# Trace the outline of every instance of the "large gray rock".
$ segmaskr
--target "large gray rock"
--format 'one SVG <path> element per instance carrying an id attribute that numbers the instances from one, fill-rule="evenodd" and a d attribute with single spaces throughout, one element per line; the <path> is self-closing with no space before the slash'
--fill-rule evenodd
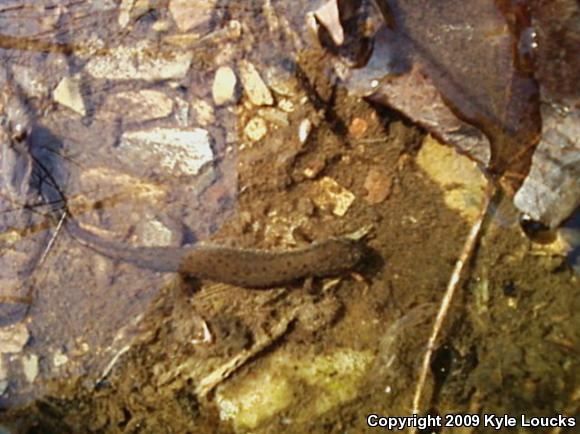
<path id="1" fill-rule="evenodd" d="M 556 227 L 565 219 L 571 215 L 580 204 L 580 110 L 567 110 L 561 107 L 545 105 L 542 110 L 543 122 L 542 138 L 534 154 L 530 172 L 523 184 L 514 197 L 514 203 L 518 209 L 533 219 L 541 222 L 551 227 Z"/>

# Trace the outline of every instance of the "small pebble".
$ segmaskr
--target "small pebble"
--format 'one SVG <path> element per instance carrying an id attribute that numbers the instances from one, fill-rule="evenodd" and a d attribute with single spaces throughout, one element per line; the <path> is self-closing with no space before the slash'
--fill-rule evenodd
<path id="1" fill-rule="evenodd" d="M 78 79 L 70 77 L 64 77 L 53 91 L 53 97 L 56 102 L 73 110 L 82 116 L 86 116 L 86 110 Z"/>
<path id="2" fill-rule="evenodd" d="M 307 178 L 312 179 L 316 178 L 322 171 L 325 167 L 326 163 L 325 159 L 321 158 L 317 159 L 308 165 L 308 167 L 304 170 L 304 174 Z"/>
<path id="3" fill-rule="evenodd" d="M 380 203 L 386 200 L 390 194 L 392 185 L 391 176 L 384 168 L 371 167 L 364 182 L 364 187 L 367 191 L 366 201 L 372 205 Z"/>
<path id="4" fill-rule="evenodd" d="M 340 217 L 344 216 L 354 201 L 356 196 L 351 192 L 339 184 L 333 179 L 329 177 L 323 177 L 318 183 L 318 194 L 313 199 L 315 203 L 319 208 L 330 211 L 335 215 Z"/>
<path id="5" fill-rule="evenodd" d="M 191 111 L 194 118 L 196 124 L 202 127 L 207 127 L 215 122 L 215 118 L 214 111 L 211 104 L 202 99 L 191 102 Z"/>
<path id="6" fill-rule="evenodd" d="M 127 91 L 116 93 L 109 95 L 103 104 L 96 116 L 100 119 L 112 119 L 121 115 L 123 120 L 134 122 L 141 122 L 158 119 L 169 116 L 173 112 L 174 101 L 164 93 L 156 90 L 145 89 L 138 91 Z"/>
<path id="7" fill-rule="evenodd" d="M 281 99 L 278 103 L 278 107 L 282 110 L 288 113 L 294 112 L 295 108 L 295 107 L 293 102 L 287 99 Z"/>
<path id="8" fill-rule="evenodd" d="M 172 25 L 170 20 L 165 20 L 161 19 L 156 21 L 152 24 L 151 29 L 155 32 L 156 32 L 160 33 L 169 31 Z"/>
<path id="9" fill-rule="evenodd" d="M 300 124 L 299 126 L 298 133 L 299 143 L 304 144 L 308 138 L 312 129 L 312 122 L 308 119 L 303 119 Z"/>
<path id="10" fill-rule="evenodd" d="M 172 244 L 173 236 L 171 229 L 166 226 L 159 220 L 142 220 L 137 224 L 136 231 L 137 236 L 144 246 L 168 246 Z"/>
<path id="11" fill-rule="evenodd" d="M 276 93 L 280 95 L 289 97 L 295 95 L 297 91 L 298 87 L 298 83 L 296 79 L 293 75 L 286 71 L 279 70 L 278 68 L 272 67 L 266 70 L 264 76 L 268 86 Z"/>
<path id="12" fill-rule="evenodd" d="M 258 110 L 258 114 L 267 121 L 272 123 L 281 127 L 288 127 L 289 125 L 288 114 L 280 109 L 274 108 L 264 108 Z"/>
<path id="13" fill-rule="evenodd" d="M 4 353 L 17 353 L 21 352 L 28 341 L 30 336 L 26 325 L 22 323 L 18 323 L 10 326 L 0 328 L 0 355 Z"/>
<path id="14" fill-rule="evenodd" d="M 185 32 L 209 21 L 210 20 L 217 0 L 171 0 L 169 3 L 169 10 L 180 32 Z"/>
<path id="15" fill-rule="evenodd" d="M 360 118 L 354 118 L 350 124 L 348 129 L 350 135 L 356 138 L 359 138 L 363 136 L 367 130 L 368 129 L 368 125 L 366 121 Z"/>
<path id="16" fill-rule="evenodd" d="M 39 361 L 38 356 L 34 354 L 30 354 L 22 358 L 22 364 L 24 376 L 29 383 L 33 383 L 37 377 L 39 373 Z"/>
<path id="17" fill-rule="evenodd" d="M 239 65 L 240 77 L 245 91 L 252 104 L 256 106 L 264 106 L 262 105 L 270 106 L 275 102 L 269 89 L 262 79 L 255 66 L 250 62 L 242 60 Z"/>
<path id="18" fill-rule="evenodd" d="M 64 365 L 68 363 L 69 359 L 66 355 L 59 351 L 54 354 L 53 359 L 53 364 L 55 367 L 59 367 Z"/>
<path id="19" fill-rule="evenodd" d="M 237 82 L 237 78 L 232 68 L 225 66 L 221 66 L 216 72 L 212 88 L 212 96 L 216 105 L 222 105 L 233 102 L 235 98 L 235 89 Z"/>
<path id="20" fill-rule="evenodd" d="M 245 135 L 251 140 L 255 142 L 259 141 L 266 135 L 267 131 L 267 127 L 266 123 L 263 118 L 258 117 L 254 117 L 247 123 L 244 129 Z"/>
<path id="21" fill-rule="evenodd" d="M 119 6 L 118 25 L 123 29 L 127 27 L 131 20 L 135 19 L 141 16 L 147 12 L 150 3 L 146 0 L 122 0 Z"/>

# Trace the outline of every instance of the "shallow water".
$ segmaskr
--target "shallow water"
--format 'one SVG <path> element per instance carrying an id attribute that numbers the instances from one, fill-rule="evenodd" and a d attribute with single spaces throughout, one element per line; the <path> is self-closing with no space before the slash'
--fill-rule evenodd
<path id="1" fill-rule="evenodd" d="M 0 343 L 0 416 L 17 432 L 29 432 L 35 424 L 46 432 L 130 432 L 146 425 L 150 432 L 268 432 L 282 424 L 291 432 L 335 432 L 346 429 L 364 432 L 367 412 L 407 415 L 430 325 L 467 233 L 480 208 L 486 182 L 476 165 L 439 143 L 425 139 L 425 132 L 397 113 L 350 95 L 335 74 L 336 58 L 320 47 L 304 12 L 317 10 L 322 1 L 202 2 L 193 10 L 174 0 L 166 7 L 154 2 L 0 2 L 0 53 L 5 71 L 2 93 L 3 139 L 0 227 Z M 519 214 L 508 199 L 495 203 L 439 344 L 438 357 L 451 359 L 448 376 L 435 381 L 424 406 L 441 414 L 454 412 L 527 414 L 578 413 L 579 279 L 567 261 L 577 228 L 553 237 L 549 243 L 530 242 L 521 229 Z M 98 237 L 130 247 L 179 246 L 201 243 L 285 251 L 346 234 L 363 237 L 369 251 L 354 273 L 259 292 L 213 282 L 196 282 L 109 259 L 79 242 L 66 230 L 66 218 L 73 218 Z M 214 86 L 219 66 L 224 68 L 218 90 Z M 229 363 L 242 368 L 221 372 Z M 203 340 L 206 325 L 213 339 Z"/>

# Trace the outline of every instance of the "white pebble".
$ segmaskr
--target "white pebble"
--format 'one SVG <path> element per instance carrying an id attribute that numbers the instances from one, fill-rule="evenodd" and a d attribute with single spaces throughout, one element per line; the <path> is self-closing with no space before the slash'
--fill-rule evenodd
<path id="1" fill-rule="evenodd" d="M 269 89 L 261 77 L 256 68 L 252 63 L 242 60 L 239 65 L 240 73 L 240 77 L 245 91 L 252 104 L 258 106 L 265 105 L 270 106 L 274 102 L 273 97 Z"/>
<path id="2" fill-rule="evenodd" d="M 212 93 L 213 99 L 216 105 L 222 105 L 234 101 L 235 95 L 235 87 L 237 82 L 237 78 L 232 68 L 225 66 L 221 66 L 216 72 L 212 88 Z"/>
<path id="3" fill-rule="evenodd" d="M 253 117 L 246 125 L 244 131 L 245 135 L 251 140 L 255 142 L 261 140 L 265 136 L 267 132 L 267 128 L 266 123 L 263 118 L 257 117 Z"/>
<path id="4" fill-rule="evenodd" d="M 53 95 L 55 101 L 73 110 L 82 116 L 86 116 L 86 109 L 78 79 L 71 77 L 64 77 L 54 90 Z"/>
<path id="5" fill-rule="evenodd" d="M 300 124 L 299 126 L 298 135 L 299 140 L 301 144 L 304 144 L 308 138 L 312 129 L 312 122 L 308 119 L 303 119 Z"/>

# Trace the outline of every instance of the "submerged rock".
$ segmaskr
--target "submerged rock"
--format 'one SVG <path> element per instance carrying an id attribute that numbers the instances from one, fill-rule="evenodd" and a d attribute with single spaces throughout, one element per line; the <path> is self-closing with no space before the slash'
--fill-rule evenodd
<path id="1" fill-rule="evenodd" d="M 29 340 L 30 336 L 29 332 L 25 324 L 19 323 L 6 327 L 0 328 L 0 355 L 3 354 L 20 353 Z"/>
<path id="2" fill-rule="evenodd" d="M 268 87 L 263 80 L 256 68 L 251 62 L 245 61 L 241 61 L 239 65 L 241 80 L 245 91 L 250 101 L 256 106 L 267 105 L 272 105 L 274 102 L 273 97 Z"/>
<path id="3" fill-rule="evenodd" d="M 86 116 L 86 109 L 78 78 L 72 77 L 64 77 L 53 92 L 53 97 L 56 102 L 69 108 L 76 112 L 82 116 Z"/>
<path id="4" fill-rule="evenodd" d="M 176 79 L 180 79 L 185 76 L 192 62 L 193 52 L 166 52 L 160 53 L 158 47 L 146 42 L 141 42 L 132 47 L 122 46 L 112 48 L 106 55 L 92 57 L 85 67 L 87 72 L 96 79 L 123 80 L 143 80 L 150 81 Z"/>
<path id="5" fill-rule="evenodd" d="M 340 217 L 344 216 L 356 198 L 353 193 L 342 186 L 332 178 L 328 177 L 323 177 L 317 184 L 317 193 L 313 199 L 316 205 L 322 209 L 327 210 Z"/>
<path id="6" fill-rule="evenodd" d="M 514 203 L 518 209 L 534 220 L 541 222 L 550 227 L 556 227 L 572 213 L 580 204 L 580 111 L 558 111 L 551 107 L 544 107 L 542 111 L 544 121 L 542 139 L 534 155 L 531 170 L 523 184 L 514 197 Z"/>
<path id="7" fill-rule="evenodd" d="M 370 168 L 365 179 L 364 186 L 365 190 L 367 190 L 367 195 L 365 198 L 368 203 L 372 205 L 375 205 L 385 201 L 389 196 L 391 192 L 392 182 L 392 174 L 383 167 L 374 166 Z"/>
<path id="8" fill-rule="evenodd" d="M 212 96 L 216 105 L 222 105 L 228 103 L 234 102 L 235 96 L 235 91 L 237 82 L 237 78 L 232 68 L 225 66 L 223 66 L 217 69 L 212 87 Z"/>
<path id="9" fill-rule="evenodd" d="M 169 10 L 180 31 L 185 32 L 205 23 L 209 21 L 216 3 L 216 0 L 171 0 L 169 3 Z"/>
<path id="10" fill-rule="evenodd" d="M 173 100 L 162 92 L 154 90 L 145 89 L 138 91 L 131 91 L 121 92 L 108 96 L 97 116 L 104 119 L 112 117 L 121 116 L 125 121 L 138 122 L 164 118 L 170 115 L 173 110 Z"/>
<path id="11" fill-rule="evenodd" d="M 147 166 L 155 167 L 159 165 L 169 172 L 175 172 L 186 175 L 196 175 L 204 165 L 213 160 L 213 152 L 210 145 L 210 137 L 208 131 L 199 128 L 189 129 L 153 128 L 155 129 L 126 132 L 121 139 L 121 149 L 130 153 L 133 158 L 140 160 Z"/>
<path id="12" fill-rule="evenodd" d="M 267 131 L 267 126 L 265 120 L 257 116 L 249 120 L 244 129 L 245 134 L 251 141 L 256 142 L 262 139 L 266 135 Z"/>

